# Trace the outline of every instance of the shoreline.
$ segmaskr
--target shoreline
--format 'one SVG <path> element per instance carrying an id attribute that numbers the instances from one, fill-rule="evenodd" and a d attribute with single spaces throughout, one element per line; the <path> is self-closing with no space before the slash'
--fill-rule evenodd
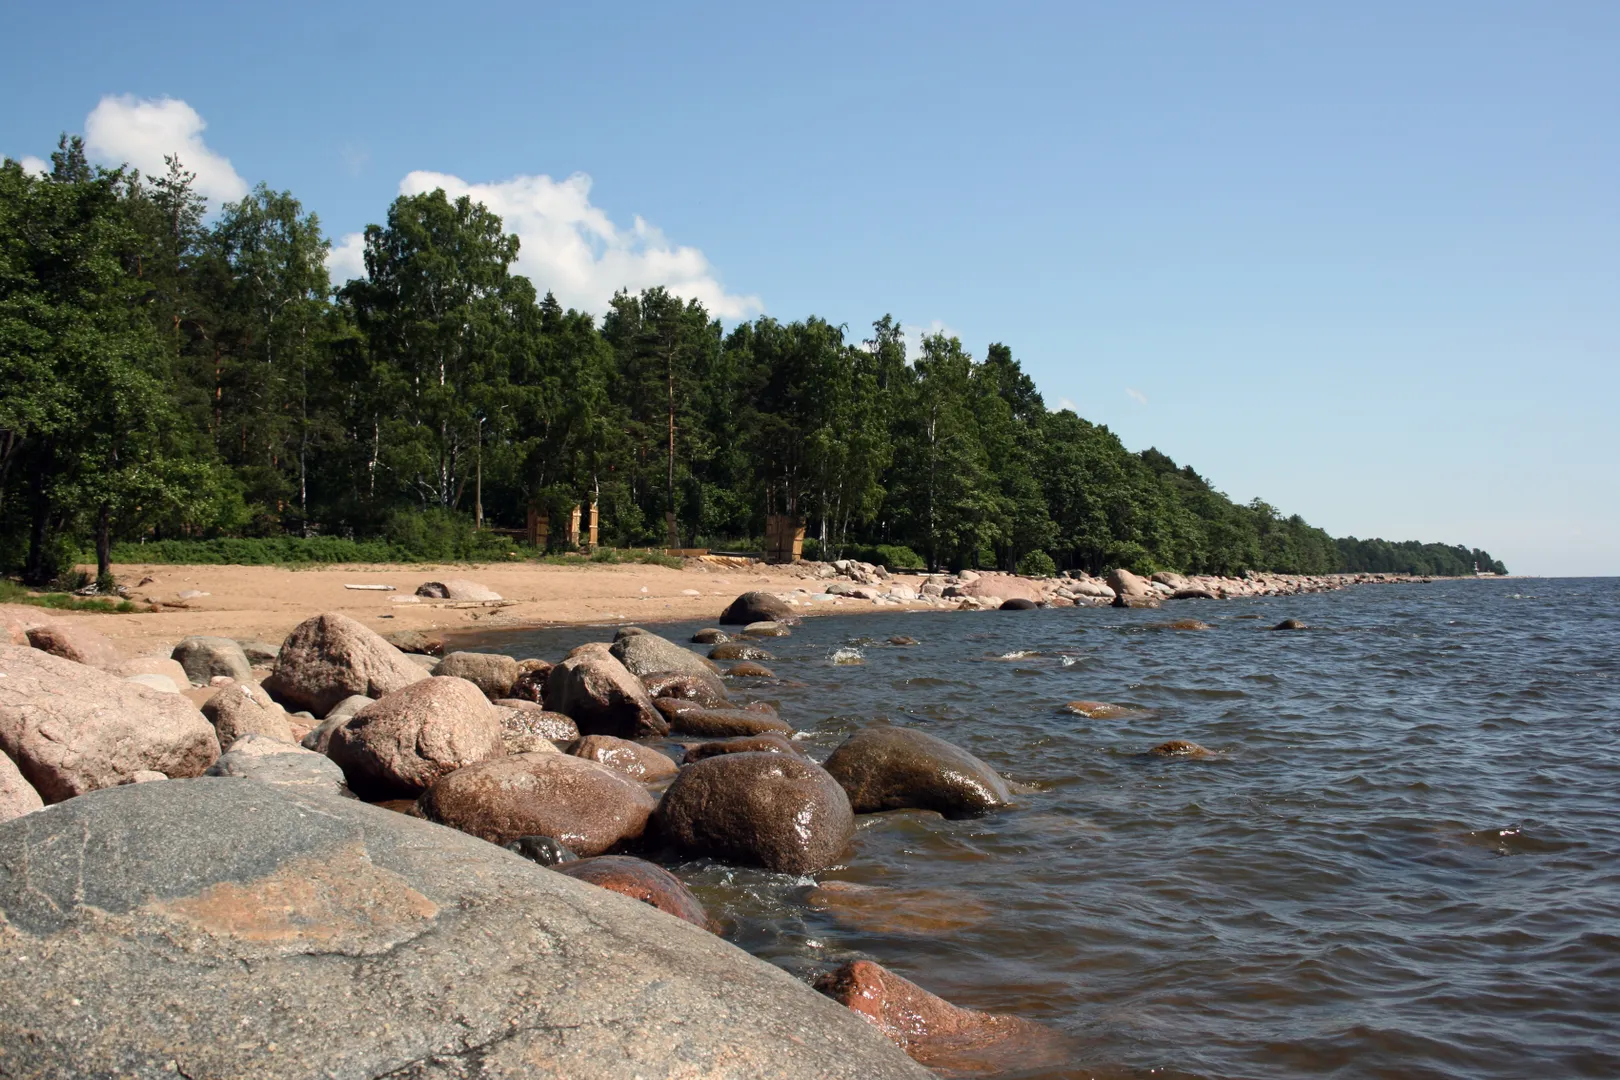
<path id="1" fill-rule="evenodd" d="M 303 620 L 326 611 L 346 614 L 384 635 L 404 631 L 450 636 L 580 625 L 653 624 L 715 619 L 737 594 L 758 590 L 789 598 L 798 616 L 895 611 L 982 610 L 1024 600 L 1044 606 L 1105 606 L 1115 595 L 1101 578 L 1035 579 L 991 572 L 956 575 L 892 574 L 861 562 L 771 564 L 693 559 L 680 568 L 640 564 L 359 564 L 304 568 L 226 565 L 116 564 L 113 571 L 131 600 L 149 609 L 130 613 L 68 611 L 9 604 L 16 617 L 35 622 L 60 621 L 91 626 L 132 657 L 163 655 L 183 637 L 211 634 L 278 643 Z M 1147 590 L 1146 598 L 1180 610 L 1177 591 L 1202 590 L 1212 599 L 1339 590 L 1358 584 L 1420 583 L 1429 580 L 1398 575 L 1255 575 L 1249 578 L 1160 576 L 1171 584 L 1132 578 Z M 417 586 L 433 581 L 473 581 L 501 598 L 493 601 L 461 601 L 416 597 Z"/>

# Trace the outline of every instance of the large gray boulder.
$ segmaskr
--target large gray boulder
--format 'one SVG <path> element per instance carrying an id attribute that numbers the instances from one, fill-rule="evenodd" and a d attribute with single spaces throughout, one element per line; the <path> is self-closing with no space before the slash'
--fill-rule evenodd
<path id="1" fill-rule="evenodd" d="M 637 628 L 623 628 L 610 648 L 610 652 L 633 674 L 640 677 L 666 672 L 699 676 L 712 676 L 717 669 L 713 663 L 681 645 Z M 627 635 L 623 630 L 635 630 Z"/>
<path id="2" fill-rule="evenodd" d="M 371 630 L 349 616 L 329 612 L 309 619 L 300 624 L 286 637 L 271 675 L 262 684 L 275 699 L 295 710 L 307 710 L 320 718 L 343 699 L 355 694 L 378 698 L 429 676 L 427 672 Z"/>
<path id="3" fill-rule="evenodd" d="M 186 697 L 137 685 L 103 671 L 31 648 L 0 646 L 0 746 L 47 803 L 55 803 L 91 791 L 126 783 L 142 772 L 155 772 L 171 777 L 193 777 L 201 774 L 221 753 L 213 727 Z"/>
<path id="4" fill-rule="evenodd" d="M 445 655 L 433 669 L 433 675 L 456 677 L 468 680 L 476 685 L 492 700 L 507 698 L 521 673 L 518 661 L 503 654 L 457 651 Z"/>
<path id="5" fill-rule="evenodd" d="M 196 685 L 208 685 L 214 676 L 224 676 L 239 682 L 249 682 L 252 678 L 251 663 L 240 643 L 233 639 L 215 636 L 192 636 L 181 641 L 172 651 L 171 658 L 180 663 L 189 681 Z"/>
<path id="6" fill-rule="evenodd" d="M 344 776 L 340 768 L 325 755 L 257 734 L 249 734 L 236 741 L 206 772 L 207 776 L 236 777 L 274 784 L 304 788 L 312 788 L 336 794 L 345 790 Z"/>
<path id="7" fill-rule="evenodd" d="M 473 684 L 462 679 L 434 676 L 388 694 L 360 711 L 331 732 L 327 754 L 341 767 L 351 788 L 365 799 L 416 798 L 447 773 L 505 754 L 500 720 L 494 707 Z"/>
<path id="8" fill-rule="evenodd" d="M 627 738 L 667 735 L 669 727 L 640 680 L 603 646 L 598 648 L 580 648 L 553 668 L 548 677 L 545 696 L 546 709 L 562 713 L 574 720 L 580 732 L 587 734 L 607 734 Z"/>
<path id="9" fill-rule="evenodd" d="M 859 1016 L 709 933 L 634 900 L 544 869 L 492 844 L 357 801 L 239 780 L 202 779 L 121 787 L 0 825 L 0 1056 L 8 1075 L 50 1077 L 254 1077 L 258 1080 L 413 1078 L 690 1078 L 694 1080 L 928 1080 L 929 1075 Z"/>
<path id="10" fill-rule="evenodd" d="M 963 749 L 927 733 L 907 728 L 880 726 L 859 730 L 840 745 L 826 761 L 825 767 L 848 794 L 852 806 L 858 814 L 899 809 L 935 810 L 947 818 L 964 818 L 983 814 L 1008 804 L 1012 797 L 1004 780 L 989 765 Z"/>

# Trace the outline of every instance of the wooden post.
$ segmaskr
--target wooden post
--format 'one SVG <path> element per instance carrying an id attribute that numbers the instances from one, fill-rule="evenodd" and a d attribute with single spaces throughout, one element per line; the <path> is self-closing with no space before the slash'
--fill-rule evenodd
<path id="1" fill-rule="evenodd" d="M 597 502 L 594 498 L 589 508 L 588 529 L 588 545 L 590 550 L 593 551 L 598 547 L 599 529 L 599 515 Z"/>
<path id="2" fill-rule="evenodd" d="M 571 509 L 568 528 L 565 539 L 569 548 L 577 548 L 580 544 L 581 507 L 576 503 Z"/>

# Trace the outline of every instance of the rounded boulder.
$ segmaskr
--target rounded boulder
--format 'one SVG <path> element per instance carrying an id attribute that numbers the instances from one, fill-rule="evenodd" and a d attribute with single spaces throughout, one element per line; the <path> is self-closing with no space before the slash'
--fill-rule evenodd
<path id="1" fill-rule="evenodd" d="M 658 781 L 675 775 L 679 768 L 673 760 L 651 747 L 612 736 L 590 735 L 581 739 L 567 750 L 570 755 L 598 763 L 639 781 Z"/>
<path id="2" fill-rule="evenodd" d="M 556 872 L 623 895 L 702 928 L 709 929 L 709 919 L 701 903 L 675 875 L 651 862 L 630 856 L 608 855 L 561 863 L 555 867 Z"/>
<path id="3" fill-rule="evenodd" d="M 748 752 L 713 756 L 683 768 L 663 797 L 656 814 L 661 837 L 680 850 L 788 873 L 807 873 L 823 869 L 841 860 L 853 836 L 854 820 L 848 797 L 833 777 L 808 759 L 779 753 Z"/>
<path id="4" fill-rule="evenodd" d="M 444 776 L 424 794 L 418 803 L 425 818 L 497 844 L 507 844 L 529 835 L 550 836 L 581 856 L 597 855 L 642 835 L 656 803 L 641 785 L 603 765 L 567 754 L 516 754 L 470 766 Z"/>
<path id="5" fill-rule="evenodd" d="M 331 732 L 328 754 L 343 770 L 350 787 L 364 799 L 410 798 L 421 794 L 445 774 L 505 754 L 497 711 L 476 687 L 464 679 L 433 676 L 394 692 L 372 703 Z"/>
<path id="6" fill-rule="evenodd" d="M 862 729 L 849 737 L 827 760 L 826 768 L 848 794 L 852 806 L 859 814 L 901 809 L 933 810 L 948 818 L 964 818 L 983 814 L 1011 803 L 1011 794 L 1004 780 L 989 765 L 963 749 L 927 733 L 907 728 L 881 726 Z"/>

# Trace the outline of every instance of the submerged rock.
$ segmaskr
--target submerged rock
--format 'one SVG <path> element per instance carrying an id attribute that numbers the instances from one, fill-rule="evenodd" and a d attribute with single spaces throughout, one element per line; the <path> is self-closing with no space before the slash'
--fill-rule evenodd
<path id="1" fill-rule="evenodd" d="M 963 749 L 927 733 L 907 728 L 876 726 L 856 731 L 826 761 L 826 769 L 848 793 L 851 805 L 858 814 L 900 809 L 935 810 L 950 819 L 981 815 L 1011 803 L 1011 794 L 1004 780 L 990 766 Z"/>
<path id="2" fill-rule="evenodd" d="M 1296 618 L 1287 618 L 1269 629 L 1276 631 L 1305 630 L 1309 629 L 1308 624 Z"/>
<path id="3" fill-rule="evenodd" d="M 731 642 L 719 643 L 711 649 L 708 655 L 711 660 L 722 661 L 766 661 L 776 659 L 771 653 L 761 647 L 745 642 Z"/>
<path id="4" fill-rule="evenodd" d="M 873 962 L 861 960 L 850 962 L 816 980 L 816 988 L 860 1015 L 919 1062 L 949 1075 L 1019 1072 L 1058 1065 L 1068 1056 L 1066 1042 L 1056 1031 L 1022 1018 L 988 1013 L 958 1007 Z"/>
<path id="5" fill-rule="evenodd" d="M 661 837 L 680 850 L 790 873 L 808 873 L 838 863 L 853 837 L 853 815 L 843 790 L 825 770 L 804 758 L 786 754 L 753 752 L 720 755 L 701 760 L 682 769 L 664 796 L 656 814 Z"/>
<path id="6" fill-rule="evenodd" d="M 527 753 L 508 756 L 466 767 L 442 777 L 422 797 L 418 805 L 426 818 L 496 844 L 507 844 L 529 835 L 551 836 L 581 856 L 597 855 L 643 834 L 656 802 L 638 783 L 600 764 L 564 754 Z"/>
<path id="7" fill-rule="evenodd" d="M 1063 710 L 1090 719 L 1118 719 L 1141 714 L 1141 710 L 1105 702 L 1085 700 L 1076 700 L 1066 704 Z"/>
<path id="8" fill-rule="evenodd" d="M 709 929 L 710 923 L 705 909 L 685 885 L 672 873 L 648 861 L 630 856 L 608 855 L 573 861 L 557 867 L 557 872 L 641 902 L 704 929 Z"/>
<path id="9" fill-rule="evenodd" d="M 0 1040 L 8 1073 L 17 1076 L 252 1077 L 256 1080 L 371 1080 L 380 1076 L 478 1078 L 681 1076 L 701 1080 L 928 1080 L 928 1074 L 858 1019 L 782 971 L 707 933 L 634 904 L 606 902 L 598 889 L 536 867 L 480 840 L 356 801 L 226 778 L 120 787 L 0 825 L 0 866 L 30 865 L 29 875 L 0 874 Z"/>
<path id="10" fill-rule="evenodd" d="M 753 661 L 743 661 L 733 665 L 726 673 L 728 677 L 741 678 L 745 677 L 752 678 L 774 678 L 775 674 L 773 670 L 763 665 Z"/>
<path id="11" fill-rule="evenodd" d="M 1182 757 L 1207 758 L 1216 756 L 1214 752 L 1207 749 L 1198 744 L 1184 740 L 1170 740 L 1152 748 L 1147 752 L 1153 755 L 1164 757 Z"/>

